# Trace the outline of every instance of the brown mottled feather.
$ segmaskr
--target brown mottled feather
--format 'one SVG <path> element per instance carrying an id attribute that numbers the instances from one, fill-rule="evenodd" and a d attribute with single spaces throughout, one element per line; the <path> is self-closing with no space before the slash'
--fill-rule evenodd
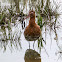
<path id="1" fill-rule="evenodd" d="M 34 41 L 38 39 L 40 37 L 41 33 L 40 27 L 35 23 L 35 17 L 31 17 L 33 18 L 30 18 L 29 24 L 26 28 L 24 32 L 25 39 L 29 41 Z"/>

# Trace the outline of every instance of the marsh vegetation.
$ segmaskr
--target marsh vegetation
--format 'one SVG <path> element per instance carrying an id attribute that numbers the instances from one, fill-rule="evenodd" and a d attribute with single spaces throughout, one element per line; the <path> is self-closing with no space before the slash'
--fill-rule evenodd
<path id="1" fill-rule="evenodd" d="M 36 14 L 36 21 L 39 26 L 40 26 L 41 30 L 41 35 L 39 39 L 37 40 L 38 42 L 38 48 L 40 53 L 41 51 L 41 49 L 44 48 L 46 53 L 49 53 L 47 52 L 46 51 L 45 47 L 47 43 L 47 38 L 48 40 L 47 36 L 51 37 L 50 38 L 49 42 L 50 41 L 51 41 L 50 48 L 52 44 L 52 32 L 54 36 L 54 40 L 55 40 L 58 47 L 60 50 L 60 47 L 58 45 L 59 40 L 58 39 L 58 35 L 57 30 L 61 28 L 61 23 L 60 25 L 59 17 L 61 16 L 61 12 L 60 12 L 57 10 L 61 7 L 58 5 L 57 4 L 54 0 L 50 1 L 52 0 L 45 0 L 47 1 L 43 0 L 2 0 L 0 3 L 0 50 L 3 49 L 3 51 L 6 51 L 6 47 L 9 46 L 9 48 L 12 52 L 14 47 L 17 51 L 18 50 L 22 49 L 21 42 L 21 34 L 23 33 L 22 30 L 24 30 L 25 26 L 25 25 L 28 23 L 24 21 L 24 19 L 28 14 L 29 10 L 35 10 Z"/>

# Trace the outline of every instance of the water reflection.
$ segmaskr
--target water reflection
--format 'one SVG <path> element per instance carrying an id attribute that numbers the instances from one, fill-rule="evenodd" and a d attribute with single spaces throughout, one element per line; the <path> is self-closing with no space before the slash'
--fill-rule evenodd
<path id="1" fill-rule="evenodd" d="M 40 26 L 42 31 L 44 31 L 41 36 L 38 40 L 38 46 L 41 52 L 41 47 L 44 47 L 44 43 L 46 45 L 47 42 L 46 42 L 49 37 L 51 37 L 51 35 L 52 30 L 53 31 L 55 35 L 55 38 L 54 38 L 57 42 L 58 38 L 57 31 L 56 31 L 58 27 L 57 25 L 58 21 L 57 20 L 59 15 L 57 11 L 58 7 L 57 9 L 58 6 L 55 7 L 55 10 L 53 6 L 55 5 L 51 4 L 50 6 L 50 0 L 47 0 L 45 4 L 44 4 L 43 0 L 42 1 L 40 0 L 7 0 L 9 1 L 5 0 L 9 3 L 8 7 L 5 3 L 5 5 L 1 5 L 3 3 L 0 3 L 0 45 L 0 49 L 4 49 L 5 52 L 6 50 L 7 45 L 11 51 L 13 48 L 17 49 L 17 50 L 22 48 L 21 43 L 21 32 L 22 34 L 21 30 L 24 29 L 25 25 L 22 25 L 26 23 L 23 21 L 25 16 L 27 15 L 22 12 L 26 12 L 30 10 L 33 8 L 36 12 L 37 18 L 38 16 L 38 21 L 37 22 L 39 26 Z M 47 34 L 47 30 L 50 34 L 50 36 L 47 38 L 46 39 Z M 34 60 L 36 59 L 32 60 L 32 61 L 33 62 L 37 61 L 38 62 L 38 61 L 41 62 L 40 58 L 39 60 Z M 28 60 L 25 59 L 26 62 L 28 61 L 29 62 L 31 61 L 31 60 L 32 59 Z M 33 50 L 30 51 L 33 51 L 33 56 L 34 54 L 34 51 Z M 30 54 L 28 51 L 29 54 L 28 54 L 30 57 Z M 50 38 L 49 42 L 51 39 L 53 38 Z M 38 53 L 35 52 L 37 55 Z M 21 17 L 20 18 L 20 19 L 17 18 Z M 51 7 L 52 5 L 52 9 Z M 39 16 L 40 14 L 40 18 Z M 27 9 L 28 7 L 28 10 Z M 29 49 L 28 50 L 29 52 Z M 25 56 L 26 58 L 26 55 Z"/>
<path id="2" fill-rule="evenodd" d="M 25 58 L 24 56 L 25 62 L 41 62 L 41 57 L 39 53 L 34 50 L 30 49 L 27 49 L 25 53 Z"/>
<path id="3" fill-rule="evenodd" d="M 14 26 L 8 26 L 9 28 L 6 27 L 5 26 L 1 26 L 1 29 L 0 29 L 0 46 L 2 46 L 0 48 L 4 48 L 4 52 L 6 50 L 6 46 L 8 45 L 10 49 L 12 47 L 14 46 L 16 49 L 21 48 L 21 43 L 20 40 L 22 39 L 20 38 L 21 37 L 21 29 L 19 29 L 20 28 L 20 26 L 18 27 L 18 25 L 15 27 Z M 18 31 L 19 30 L 19 31 Z M 9 45 L 8 44 L 9 44 Z"/>

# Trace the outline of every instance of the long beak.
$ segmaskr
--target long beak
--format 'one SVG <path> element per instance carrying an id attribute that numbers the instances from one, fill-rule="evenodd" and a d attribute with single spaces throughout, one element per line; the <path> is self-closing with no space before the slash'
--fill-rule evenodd
<path id="1" fill-rule="evenodd" d="M 30 15 L 27 15 L 25 19 L 24 17 L 24 20 L 30 17 Z"/>

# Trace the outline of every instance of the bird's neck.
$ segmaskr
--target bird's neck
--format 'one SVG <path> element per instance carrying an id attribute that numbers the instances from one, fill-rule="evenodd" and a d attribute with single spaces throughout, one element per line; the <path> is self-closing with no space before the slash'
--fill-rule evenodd
<path id="1" fill-rule="evenodd" d="M 31 18 L 30 17 L 29 26 L 34 26 L 35 24 L 35 17 Z"/>

